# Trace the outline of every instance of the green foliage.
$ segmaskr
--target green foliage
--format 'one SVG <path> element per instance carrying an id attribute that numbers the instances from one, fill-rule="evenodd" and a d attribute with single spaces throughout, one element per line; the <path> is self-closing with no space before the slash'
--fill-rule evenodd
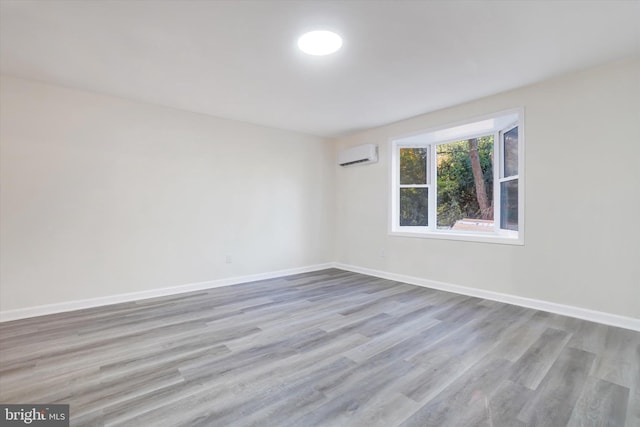
<path id="1" fill-rule="evenodd" d="M 401 188 L 400 193 L 400 226 L 424 226 L 428 225 L 428 190 L 425 188 Z M 402 148 L 400 151 L 400 181 L 401 185 L 417 185 L 426 184 L 427 180 L 427 154 L 428 150 L 424 148 Z"/>
<path id="2" fill-rule="evenodd" d="M 439 228 L 448 228 L 453 226 L 457 220 L 464 218 L 481 218 L 481 213 L 477 198 L 475 185 L 469 152 L 469 145 L 467 140 L 437 146 L 437 184 L 438 202 L 437 211 Z M 492 166 L 493 148 L 493 136 L 478 137 L 478 151 L 488 199 L 493 201 L 493 170 Z"/>
<path id="3" fill-rule="evenodd" d="M 437 190 L 438 202 L 437 211 L 439 228 L 448 228 L 453 226 L 455 222 L 463 218 L 481 218 L 481 213 L 477 198 L 475 184 L 469 151 L 469 144 L 467 140 L 463 140 L 447 144 L 438 145 L 436 149 L 437 155 Z M 428 226 L 428 188 L 400 188 L 400 209 L 399 216 L 401 226 Z M 400 148 L 400 185 L 422 185 L 427 183 L 427 164 L 428 148 Z M 478 153 L 488 199 L 493 201 L 493 136 L 478 137 Z"/>
<path id="4" fill-rule="evenodd" d="M 400 226 L 428 226 L 428 188 L 400 188 Z"/>
<path id="5" fill-rule="evenodd" d="M 400 148 L 400 185 L 407 185 L 426 184 L 427 148 Z"/>

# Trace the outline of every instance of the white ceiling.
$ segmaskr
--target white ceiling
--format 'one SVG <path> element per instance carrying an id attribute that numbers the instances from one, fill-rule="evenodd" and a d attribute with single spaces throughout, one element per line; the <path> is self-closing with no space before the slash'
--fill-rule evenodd
<path id="1" fill-rule="evenodd" d="M 634 55 L 640 55 L 640 0 L 568 1 L 433 0 L 427 1 L 301 1 L 211 1 L 17 0 L 0 0 L 0 72 L 8 74 L 249 122 L 324 136 L 332 136 L 381 125 L 549 78 L 559 74 Z M 299 52 L 295 44 L 299 34 L 312 29 L 331 29 L 341 34 L 345 42 L 339 53 L 326 57 L 312 57 Z"/>

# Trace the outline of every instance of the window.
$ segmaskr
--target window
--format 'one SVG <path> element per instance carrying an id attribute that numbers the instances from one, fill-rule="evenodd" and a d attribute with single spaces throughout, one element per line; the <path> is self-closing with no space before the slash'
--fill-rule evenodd
<path id="1" fill-rule="evenodd" d="M 391 233 L 399 235 L 519 244 L 523 244 L 523 191 L 524 145 L 522 125 L 522 110 L 500 114 L 454 126 L 424 132 L 392 141 L 392 184 Z"/>

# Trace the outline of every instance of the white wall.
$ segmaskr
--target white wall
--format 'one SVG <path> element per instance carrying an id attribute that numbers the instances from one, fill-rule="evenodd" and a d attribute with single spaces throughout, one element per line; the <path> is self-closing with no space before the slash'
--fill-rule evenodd
<path id="1" fill-rule="evenodd" d="M 378 164 L 347 168 L 336 168 L 336 246 L 337 261 L 350 265 L 612 313 L 640 319 L 640 63 L 637 59 L 607 65 L 498 95 L 335 140 L 336 149 L 363 143 L 379 143 L 381 160 Z M 493 244 L 388 236 L 389 174 L 389 138 L 519 106 L 525 107 L 526 169 L 525 247 Z"/>
<path id="2" fill-rule="evenodd" d="M 2 76 L 0 83 L 1 143 L 0 210 L 0 311 L 113 295 L 304 266 L 332 261 L 333 167 L 332 145 L 318 138 L 171 109 Z M 232 264 L 225 264 L 226 254 L 232 255 Z"/>
<path id="3" fill-rule="evenodd" d="M 134 292 L 336 261 L 346 264 L 640 318 L 640 132 L 640 60 L 615 63 L 335 140 L 333 145 L 318 138 L 8 77 L 0 79 L 0 311 Z M 526 144 L 526 246 L 517 246 L 388 236 L 389 138 L 518 106 L 525 106 Z M 380 163 L 342 169 L 333 165 L 334 149 L 370 142 L 380 144 Z M 233 256 L 233 264 L 225 264 L 226 254 Z"/>

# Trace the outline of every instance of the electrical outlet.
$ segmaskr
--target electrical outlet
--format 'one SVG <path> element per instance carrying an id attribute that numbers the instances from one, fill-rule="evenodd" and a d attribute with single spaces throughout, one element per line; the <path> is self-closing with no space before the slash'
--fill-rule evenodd
<path id="1" fill-rule="evenodd" d="M 232 262 L 232 256 L 230 255 L 226 255 L 225 260 L 225 261 L 227 264 L 231 264 Z"/>

